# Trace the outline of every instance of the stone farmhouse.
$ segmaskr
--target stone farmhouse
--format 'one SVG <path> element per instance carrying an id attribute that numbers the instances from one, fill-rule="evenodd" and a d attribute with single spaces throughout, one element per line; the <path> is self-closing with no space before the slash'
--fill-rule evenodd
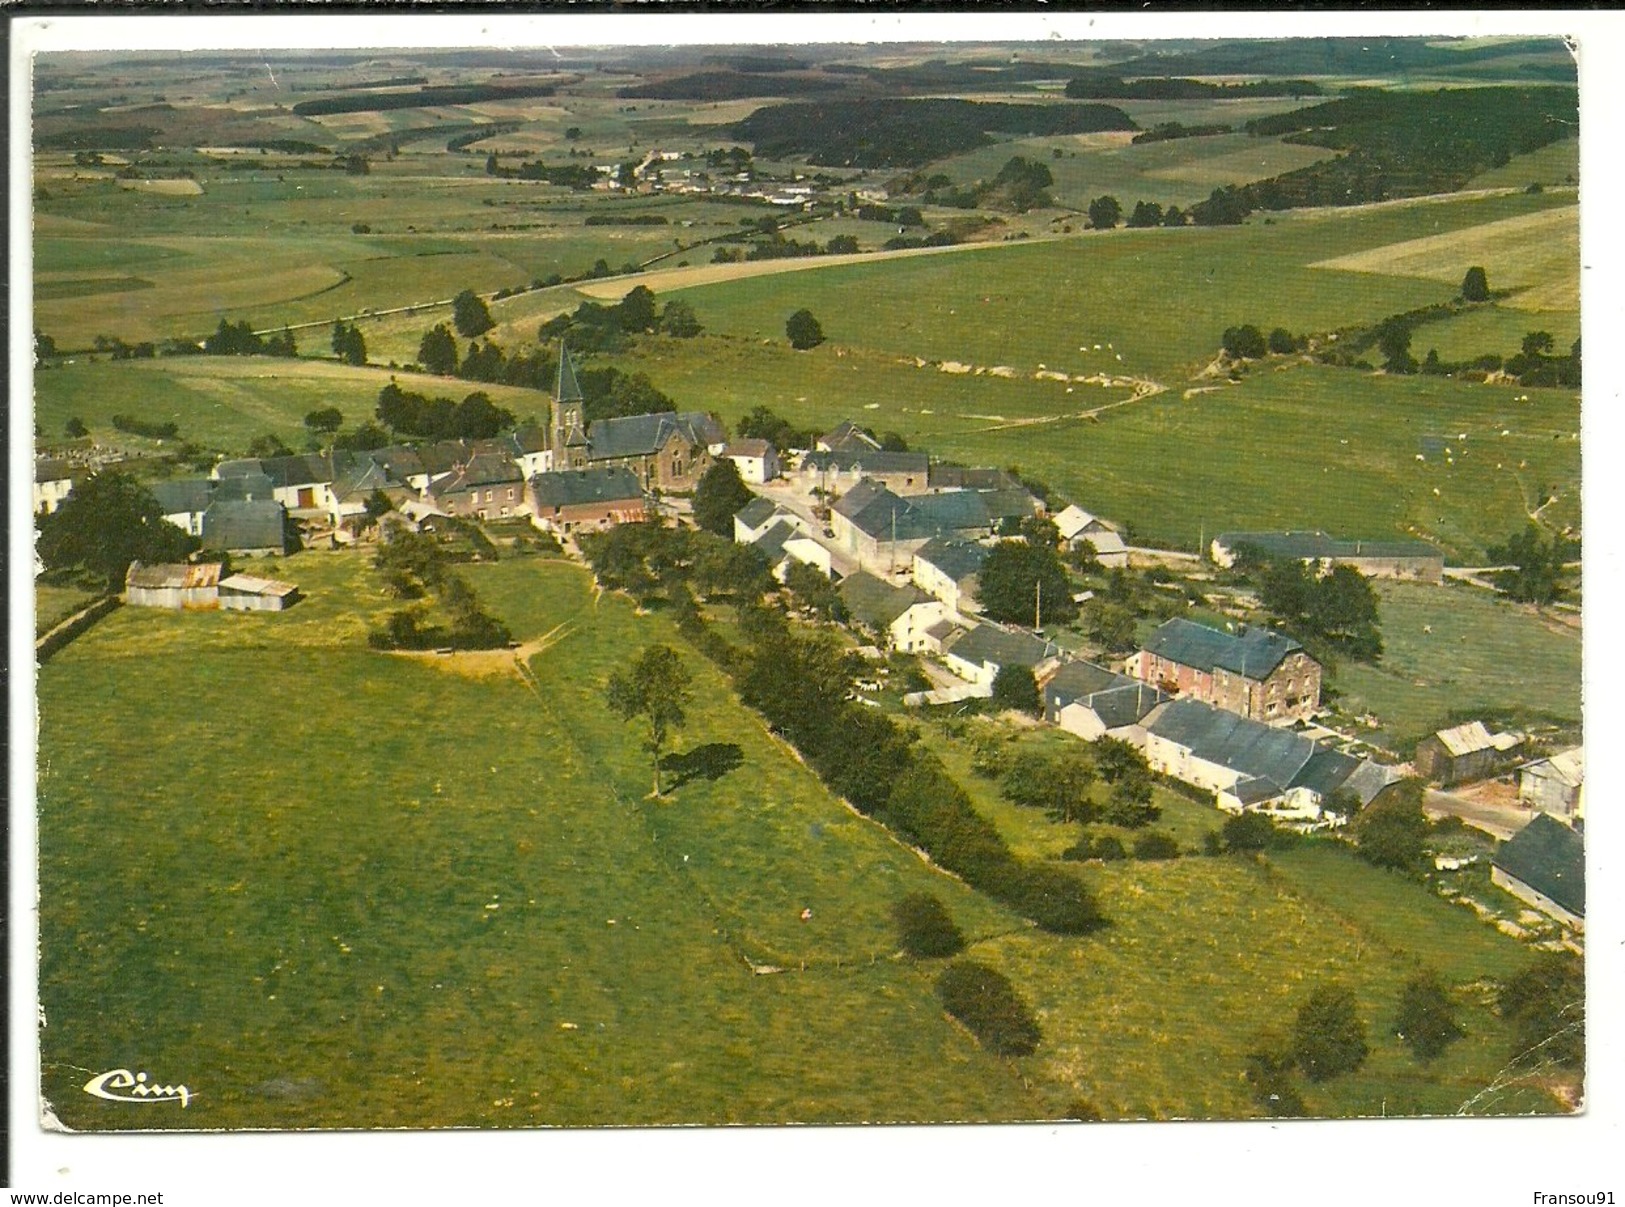
<path id="1" fill-rule="evenodd" d="M 448 515 L 485 520 L 510 517 L 521 513 L 524 506 L 525 480 L 515 459 L 495 453 L 476 454 L 450 474 L 432 483 L 428 489 L 427 498 Z"/>
<path id="2" fill-rule="evenodd" d="M 525 503 L 535 526 L 558 535 L 571 535 L 582 530 L 600 530 L 622 523 L 639 522 L 647 518 L 643 488 L 634 473 L 624 466 L 606 466 L 580 470 L 560 470 L 533 475 L 524 488 Z"/>
<path id="3" fill-rule="evenodd" d="M 866 449 L 861 451 L 811 451 L 802 456 L 797 469 L 798 484 L 806 491 L 820 491 L 831 497 L 840 495 L 856 487 L 861 480 L 870 479 L 886 486 L 899 495 L 914 495 L 928 493 L 929 459 L 927 454 Z"/>
<path id="4" fill-rule="evenodd" d="M 842 580 L 837 590 L 853 620 L 882 635 L 891 648 L 913 653 L 922 649 L 921 638 L 927 629 L 946 618 L 945 605 L 911 585 L 895 586 L 867 572 L 859 571 Z"/>
<path id="5" fill-rule="evenodd" d="M 852 556 L 864 570 L 886 575 L 911 568 L 915 552 L 934 537 L 957 536 L 968 540 L 991 535 L 992 525 L 979 492 L 957 491 L 903 498 L 878 481 L 863 480 L 845 494 L 831 510 L 830 524 L 836 546 Z"/>
<path id="6" fill-rule="evenodd" d="M 950 611 L 961 614 L 979 611 L 978 593 L 980 570 L 990 551 L 987 545 L 952 537 L 933 537 L 914 552 L 912 563 L 912 580 L 917 587 L 943 602 Z"/>
<path id="7" fill-rule="evenodd" d="M 1156 687 L 1081 660 L 1065 663 L 1041 685 L 1046 720 L 1089 742 L 1104 736 L 1118 738 L 1143 749 L 1147 737 L 1143 723 L 1147 715 L 1171 699 Z"/>
<path id="8" fill-rule="evenodd" d="M 1321 667 L 1295 640 L 1267 629 L 1242 626 L 1233 634 L 1179 618 L 1172 618 L 1159 627 L 1127 664 L 1128 674 L 1177 695 L 1210 703 L 1251 719 L 1277 724 L 1309 719 L 1320 706 Z"/>
<path id="9" fill-rule="evenodd" d="M 1370 577 L 1405 579 L 1436 583 L 1443 579 L 1444 553 L 1425 542 L 1398 540 L 1344 540 L 1315 529 L 1308 531 L 1222 533 L 1214 537 L 1210 547 L 1212 561 L 1226 569 L 1234 565 L 1238 550 L 1249 547 L 1271 559 L 1300 561 L 1312 564 L 1322 571 L 1337 565 L 1347 565 Z"/>

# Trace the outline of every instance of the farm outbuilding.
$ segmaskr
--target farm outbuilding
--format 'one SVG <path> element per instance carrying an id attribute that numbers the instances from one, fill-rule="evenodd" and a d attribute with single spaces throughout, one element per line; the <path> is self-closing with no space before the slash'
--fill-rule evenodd
<path id="1" fill-rule="evenodd" d="M 1419 743 L 1414 763 L 1417 773 L 1425 779 L 1446 785 L 1487 778 L 1498 773 L 1510 763 L 1522 741 L 1521 735 L 1506 733 L 1491 734 L 1481 721 L 1475 721 L 1435 732 Z"/>
<path id="2" fill-rule="evenodd" d="M 219 592 L 222 563 L 144 565 L 138 561 L 131 563 L 126 576 L 126 602 L 131 606 L 154 607 L 181 610 L 212 610 L 220 607 Z"/>
<path id="3" fill-rule="evenodd" d="M 1492 861 L 1492 882 L 1573 930 L 1583 930 L 1585 911 L 1585 872 L 1583 839 L 1579 834 L 1547 814 L 1541 814 L 1497 849 Z"/>
<path id="4" fill-rule="evenodd" d="M 1306 531 L 1220 533 L 1213 539 L 1210 550 L 1213 562 L 1223 567 L 1233 567 L 1239 552 L 1249 549 L 1267 558 L 1307 562 L 1323 570 L 1335 565 L 1349 565 L 1368 577 L 1407 579 L 1435 583 L 1443 579 L 1444 553 L 1423 541 L 1342 539 L 1317 530 Z"/>
<path id="5" fill-rule="evenodd" d="M 1582 748 L 1575 747 L 1528 764 L 1519 770 L 1519 800 L 1530 807 L 1558 818 L 1579 829 L 1583 824 L 1584 757 Z"/>
<path id="6" fill-rule="evenodd" d="M 302 598 L 297 585 L 282 581 L 243 574 L 235 574 L 219 580 L 219 607 L 226 610 L 257 611 L 280 611 L 292 606 Z"/>

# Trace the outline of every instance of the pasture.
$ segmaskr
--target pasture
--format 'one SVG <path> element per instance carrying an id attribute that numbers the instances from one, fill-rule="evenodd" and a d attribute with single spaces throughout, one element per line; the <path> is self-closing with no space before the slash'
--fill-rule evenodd
<path id="1" fill-rule="evenodd" d="M 1416 740 L 1444 724 L 1449 715 L 1472 709 L 1536 720 L 1542 716 L 1577 727 L 1581 718 L 1582 645 L 1580 631 L 1544 617 L 1531 608 L 1496 598 L 1478 589 L 1378 582 L 1379 614 L 1385 654 L 1376 666 L 1347 662 L 1330 678 L 1339 693 L 1338 706 L 1348 714 L 1374 713 L 1382 723 L 1374 738 L 1409 756 Z"/>
<path id="2" fill-rule="evenodd" d="M 343 412 L 346 430 L 373 419 L 379 390 L 393 378 L 405 389 L 460 400 L 474 390 L 484 390 L 497 405 L 511 409 L 522 422 L 529 416 L 546 423 L 550 397 L 538 391 L 303 358 L 197 356 L 116 362 L 82 359 L 35 373 L 35 412 L 44 440 L 59 438 L 68 419 L 78 416 L 102 443 L 137 444 L 145 442 L 115 431 L 110 420 L 116 414 L 129 414 L 155 422 L 176 421 L 182 440 L 238 456 L 256 436 L 271 434 L 298 450 L 309 435 L 302 420 L 310 411 L 333 406 Z"/>
<path id="3" fill-rule="evenodd" d="M 890 902 L 912 888 L 935 891 L 972 936 L 993 936 L 1019 924 L 832 800 L 689 653 L 699 695 L 679 747 L 737 746 L 737 766 L 647 803 L 647 761 L 601 703 L 600 679 L 628 648 L 673 635 L 614 596 L 596 600 L 580 569 L 533 560 L 471 570 L 469 580 L 523 632 L 554 634 L 531 664 L 540 694 L 514 674 L 474 679 L 434 660 L 368 652 L 358 632 L 388 606 L 361 554 L 305 553 L 275 564 L 311 596 L 286 615 L 167 614 L 123 608 L 43 668 L 40 809 L 45 1092 L 70 1127 L 363 1127 L 1028 1118 L 1042 1109 L 1013 1073 L 947 1020 L 931 995 L 933 968 L 895 959 Z M 197 1095 L 184 1116 L 136 1120 L 79 1093 L 80 1069 L 134 1062 L 186 1081 Z M 250 682 L 271 711 L 243 713 L 242 693 Z M 786 971 L 753 976 L 747 960 Z"/>

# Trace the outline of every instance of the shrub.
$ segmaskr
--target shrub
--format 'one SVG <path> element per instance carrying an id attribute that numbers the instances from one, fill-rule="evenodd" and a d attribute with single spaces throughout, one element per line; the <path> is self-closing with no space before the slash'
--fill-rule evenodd
<path id="1" fill-rule="evenodd" d="M 1250 1053 L 1247 1058 L 1245 1074 L 1255 1099 L 1271 1117 L 1301 1117 L 1307 1113 L 1305 1106 L 1292 1078 L 1295 1061 L 1292 1056 L 1265 1050 Z"/>
<path id="2" fill-rule="evenodd" d="M 965 947 L 964 936 L 940 901 L 934 896 L 924 892 L 908 894 L 894 904 L 894 917 L 899 929 L 900 942 L 905 952 L 918 958 L 937 958 L 955 955 Z"/>
<path id="3" fill-rule="evenodd" d="M 1099 859 L 1103 861 L 1115 861 L 1127 858 L 1127 852 L 1122 842 L 1114 835 L 1094 835 L 1086 831 L 1073 846 L 1062 853 L 1062 859 L 1072 861 L 1087 861 L 1093 859 Z"/>
<path id="4" fill-rule="evenodd" d="M 948 966 L 937 981 L 937 993 L 946 1010 L 969 1029 L 981 1045 L 1000 1055 L 1028 1055 L 1035 1051 L 1041 1038 L 1041 1033 L 1028 1005 L 1016 992 L 1010 981 L 995 969 L 973 961 L 964 961 Z"/>
<path id="5" fill-rule="evenodd" d="M 1317 988 L 1298 1011 L 1293 1032 L 1293 1058 L 1310 1082 L 1319 1082 L 1358 1069 L 1369 1054 L 1364 1025 L 1357 1016 L 1355 998 L 1351 990 L 1341 984 L 1331 983 Z"/>
<path id="6" fill-rule="evenodd" d="M 1225 849 L 1232 852 L 1245 852 L 1262 851 L 1270 845 L 1275 835 L 1274 825 L 1267 816 L 1256 812 L 1245 812 L 1226 818 L 1220 829 Z"/>
<path id="7" fill-rule="evenodd" d="M 1077 877 L 1058 867 L 1024 863 L 1008 856 L 1005 865 L 980 878 L 976 885 L 1034 922 L 1042 929 L 1057 934 L 1088 934 L 1103 927 L 1107 923 L 1094 897 Z"/>
<path id="8" fill-rule="evenodd" d="M 1418 1060 L 1425 1063 L 1440 1055 L 1451 1044 L 1465 1035 L 1455 1016 L 1455 1009 L 1447 991 L 1433 972 L 1425 971 L 1407 982 L 1403 989 L 1394 1026 L 1395 1033 L 1408 1044 Z"/>
<path id="9" fill-rule="evenodd" d="M 1533 964 L 1504 983 L 1497 998 L 1500 1014 L 1513 1023 L 1515 1033 L 1514 1056 L 1531 1054 L 1562 1066 L 1578 1068 L 1584 1066 L 1585 1046 L 1584 970 L 1580 960 L 1566 953 L 1558 952 L 1541 954 Z"/>
<path id="10" fill-rule="evenodd" d="M 1177 840 L 1170 834 L 1162 832 L 1151 832 L 1139 835 L 1135 840 L 1133 847 L 1134 857 L 1139 860 L 1162 860 L 1177 859 L 1181 853 Z"/>

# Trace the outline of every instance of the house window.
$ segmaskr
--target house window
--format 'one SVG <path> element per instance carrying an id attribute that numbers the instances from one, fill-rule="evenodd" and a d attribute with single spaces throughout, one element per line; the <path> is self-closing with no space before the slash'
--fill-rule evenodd
<path id="1" fill-rule="evenodd" d="M 514 491 L 512 487 L 507 490 L 507 498 L 511 501 L 514 497 Z"/>
<path id="2" fill-rule="evenodd" d="M 501 516 L 506 517 L 510 515 L 510 508 L 504 505 L 500 510 Z"/>

